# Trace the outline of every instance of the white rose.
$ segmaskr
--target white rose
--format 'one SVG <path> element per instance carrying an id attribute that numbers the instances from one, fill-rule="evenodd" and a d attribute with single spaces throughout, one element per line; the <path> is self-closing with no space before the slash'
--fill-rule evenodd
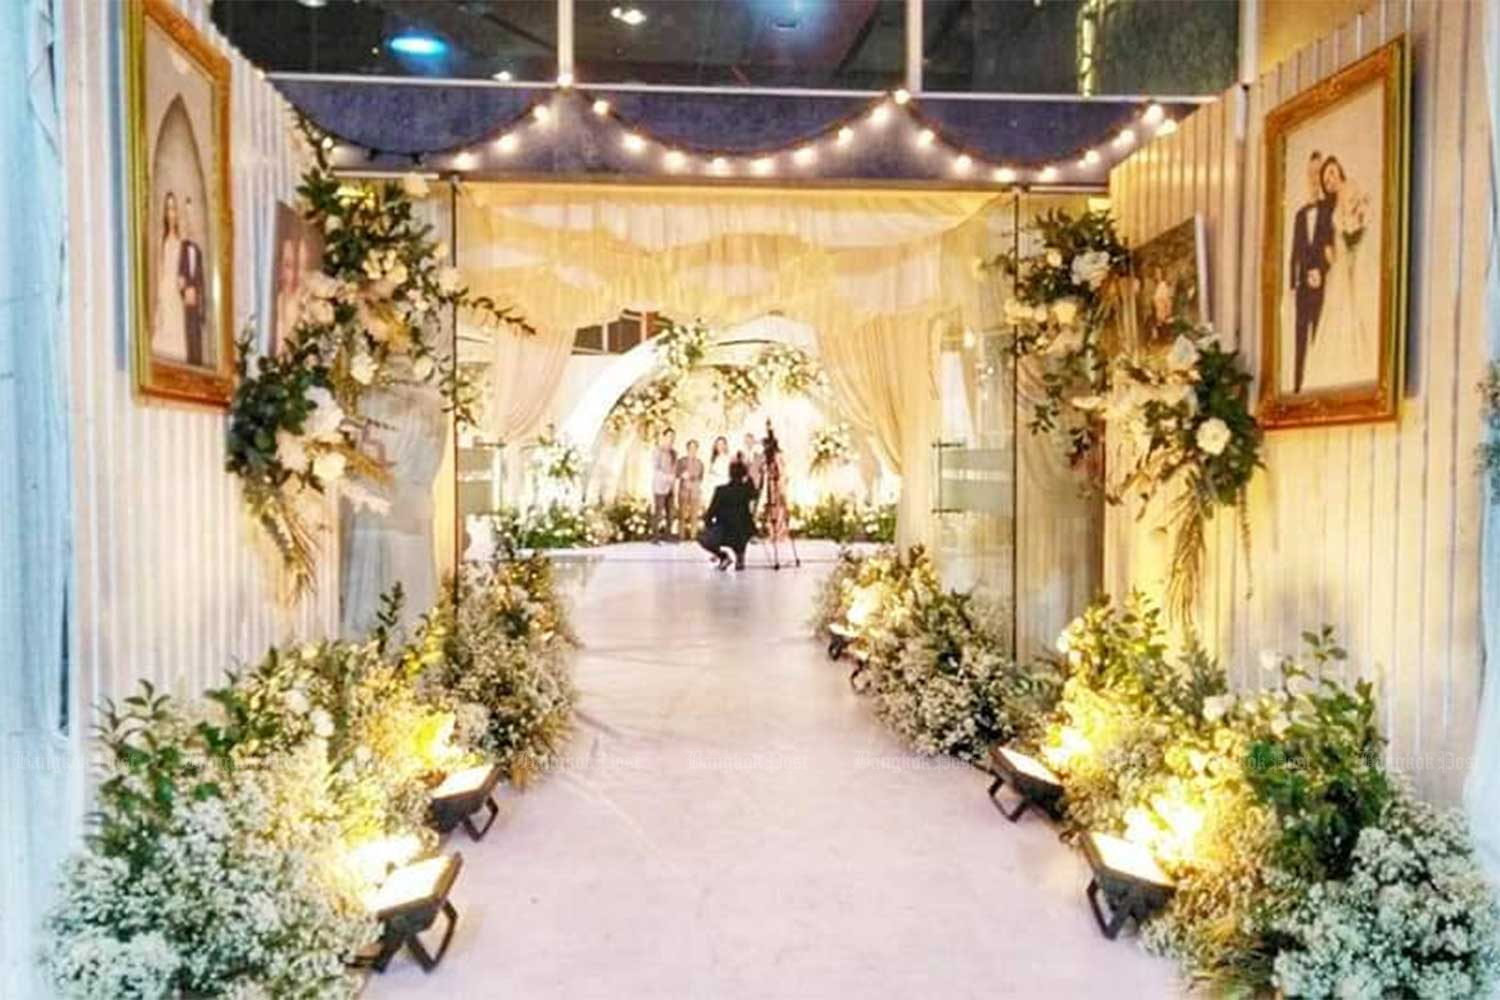
<path id="1" fill-rule="evenodd" d="M 1206 720 L 1212 722 L 1217 721 L 1222 718 L 1234 707 L 1236 700 L 1235 695 L 1226 693 L 1222 695 L 1206 698 L 1203 705 L 1203 715 Z"/>
<path id="2" fill-rule="evenodd" d="M 1096 290 L 1110 274 L 1110 257 L 1106 251 L 1092 251 L 1080 255 L 1072 260 L 1071 273 L 1074 282 Z"/>
<path id="3" fill-rule="evenodd" d="M 339 287 L 338 281 L 321 271 L 316 271 L 309 275 L 306 280 L 308 292 L 315 298 L 322 299 L 328 299 L 333 297 L 337 294 Z"/>
<path id="4" fill-rule="evenodd" d="M 421 174 L 410 172 L 403 176 L 401 184 L 404 194 L 413 199 L 426 198 L 429 193 L 429 186 L 427 181 Z"/>
<path id="5" fill-rule="evenodd" d="M 325 299 L 315 298 L 308 304 L 308 315 L 314 324 L 324 326 L 332 324 L 335 319 L 335 311 L 333 305 Z"/>
<path id="6" fill-rule="evenodd" d="M 1088 412 L 1092 412 L 1102 409 L 1105 405 L 1105 401 L 1101 396 L 1095 395 L 1090 395 L 1086 396 L 1075 397 L 1070 401 L 1075 408 Z"/>
<path id="7" fill-rule="evenodd" d="M 1167 364 L 1170 369 L 1181 372 L 1191 371 L 1197 364 L 1199 357 L 1199 351 L 1192 339 L 1184 335 L 1179 335 L 1174 342 L 1167 356 Z"/>
<path id="8" fill-rule="evenodd" d="M 361 352 L 355 355 L 350 364 L 350 373 L 352 378 L 361 385 L 368 386 L 372 384 L 377 373 L 378 367 L 373 357 L 366 353 Z"/>
<path id="9" fill-rule="evenodd" d="M 393 286 L 399 286 L 407 282 L 409 275 L 407 267 L 404 263 L 398 262 L 386 271 L 386 280 L 390 282 Z"/>
<path id="10" fill-rule="evenodd" d="M 1046 323 L 1050 314 L 1049 308 L 1044 304 L 1039 304 L 1032 309 L 1032 318 L 1039 323 Z"/>
<path id="11" fill-rule="evenodd" d="M 1064 326 L 1070 326 L 1076 321 L 1079 310 L 1079 304 L 1077 300 L 1072 298 L 1064 298 L 1053 303 L 1052 311 L 1057 322 Z"/>
<path id="12" fill-rule="evenodd" d="M 451 295 L 459 290 L 461 278 L 460 273 L 456 267 L 444 266 L 437 271 L 437 284 L 441 292 L 446 295 Z"/>
<path id="13" fill-rule="evenodd" d="M 307 436 L 316 440 L 336 440 L 340 435 L 340 430 L 345 417 L 344 413 L 328 389 L 320 386 L 315 386 L 308 390 L 308 400 L 313 404 L 313 409 L 306 419 L 304 425 L 304 432 Z"/>
<path id="14" fill-rule="evenodd" d="M 419 381 L 426 381 L 431 378 L 435 370 L 435 365 L 431 357 L 425 355 L 414 360 L 412 367 L 414 377 Z"/>
<path id="15" fill-rule="evenodd" d="M 1280 653 L 1274 650 L 1267 649 L 1261 651 L 1259 655 L 1259 662 L 1262 670 L 1268 672 L 1279 672 L 1283 659 Z"/>
<path id="16" fill-rule="evenodd" d="M 1046 249 L 1045 259 L 1048 265 L 1055 268 L 1063 266 L 1063 257 L 1060 251 L 1053 248 Z"/>
<path id="17" fill-rule="evenodd" d="M 314 736 L 323 739 L 331 737 L 334 733 L 334 724 L 330 715 L 323 708 L 317 708 L 311 711 L 309 718 Z"/>
<path id="18" fill-rule="evenodd" d="M 288 711 L 295 715 L 304 715 L 310 710 L 310 702 L 305 692 L 298 688 L 291 688 L 284 694 L 284 703 Z"/>
<path id="19" fill-rule="evenodd" d="M 330 215 L 325 218 L 324 225 L 325 233 L 331 234 L 339 230 L 342 225 L 341 217 L 334 215 Z"/>
<path id="20" fill-rule="evenodd" d="M 1219 418 L 1210 418 L 1198 427 L 1195 438 L 1198 448 L 1210 456 L 1217 456 L 1223 453 L 1231 439 L 1231 432 L 1225 423 Z"/>
<path id="21" fill-rule="evenodd" d="M 308 463 L 308 458 L 303 437 L 281 428 L 276 435 L 276 459 L 284 467 L 294 472 L 304 472 Z"/>
<path id="22" fill-rule="evenodd" d="M 332 484 L 338 482 L 344 475 L 347 465 L 347 459 L 341 452 L 332 450 L 319 453 L 313 461 L 313 475 L 324 484 Z"/>

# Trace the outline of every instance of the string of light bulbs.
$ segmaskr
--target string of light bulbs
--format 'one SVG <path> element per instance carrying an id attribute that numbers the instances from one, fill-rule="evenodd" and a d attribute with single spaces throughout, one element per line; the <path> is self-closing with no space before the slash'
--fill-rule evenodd
<path id="1" fill-rule="evenodd" d="M 665 175 L 722 178 L 817 177 L 824 158 L 847 156 L 868 141 L 897 141 L 892 125 L 903 116 L 914 152 L 940 166 L 933 173 L 956 180 L 1016 186 L 1064 184 L 1096 171 L 1108 153 L 1120 156 L 1144 141 L 1176 131 L 1177 123 L 1158 102 L 1144 103 L 1100 144 L 1078 147 L 1066 155 L 1045 160 L 996 162 L 949 137 L 921 115 L 912 94 L 900 88 L 875 99 L 861 111 L 834 122 L 814 136 L 772 149 L 747 152 L 698 147 L 660 137 L 621 116 L 607 97 L 583 93 L 560 79 L 557 89 L 527 106 L 521 113 L 485 137 L 445 150 L 410 155 L 413 163 L 463 175 L 480 170 L 488 156 L 503 166 L 552 130 L 559 115 L 555 104 L 558 99 L 575 99 L 587 105 L 587 114 L 615 129 L 614 143 L 627 159 Z M 357 144 L 329 135 L 324 147 L 358 149 Z M 374 161 L 381 153 L 369 148 L 367 158 Z"/>

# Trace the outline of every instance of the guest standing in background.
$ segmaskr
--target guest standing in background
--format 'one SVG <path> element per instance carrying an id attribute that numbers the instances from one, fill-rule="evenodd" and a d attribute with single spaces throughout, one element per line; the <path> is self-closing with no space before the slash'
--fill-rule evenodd
<path id="1" fill-rule="evenodd" d="M 743 570 L 745 549 L 754 532 L 751 505 L 755 490 L 749 485 L 746 465 L 737 460 L 730 465 L 730 483 L 716 488 L 705 516 L 706 527 L 699 539 L 699 544 L 713 556 L 720 570 L 726 570 L 732 560 L 737 570 Z"/>
<path id="2" fill-rule="evenodd" d="M 698 457 L 698 440 L 689 440 L 685 447 L 686 454 L 677 461 L 677 503 L 678 537 L 684 539 L 694 537 L 699 530 L 702 513 L 702 487 L 705 473 L 704 464 Z"/>
<path id="3" fill-rule="evenodd" d="M 710 496 L 717 487 L 729 483 L 729 467 L 732 461 L 727 440 L 724 436 L 719 436 L 714 439 L 706 473 L 707 487 Z"/>
<path id="4" fill-rule="evenodd" d="M 658 445 L 653 454 L 652 481 L 653 503 L 653 544 L 662 544 L 666 539 L 671 527 L 677 478 L 677 454 L 675 448 L 675 431 L 668 429 L 661 434 Z"/>

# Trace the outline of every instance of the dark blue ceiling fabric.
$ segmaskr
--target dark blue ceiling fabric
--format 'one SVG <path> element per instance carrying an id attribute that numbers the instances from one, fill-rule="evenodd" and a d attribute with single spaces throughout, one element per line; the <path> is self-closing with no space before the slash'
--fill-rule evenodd
<path id="1" fill-rule="evenodd" d="M 341 166 L 399 167 L 419 156 L 440 168 L 443 155 L 466 149 L 477 150 L 483 174 L 548 175 L 599 174 L 658 176 L 663 172 L 657 159 L 631 155 L 619 148 L 618 128 L 621 124 L 663 144 L 703 155 L 747 156 L 782 151 L 823 135 L 870 109 L 871 98 L 800 95 L 634 92 L 599 93 L 612 105 L 610 122 L 588 113 L 594 95 L 582 90 L 565 94 L 539 89 L 280 80 L 277 84 L 288 99 L 321 128 L 364 154 L 341 158 Z M 971 100 L 925 95 L 910 108 L 946 142 L 984 162 L 1022 167 L 1074 160 L 1083 149 L 1103 144 L 1139 117 L 1144 105 L 1135 101 Z M 940 160 L 909 148 L 910 143 L 862 141 L 846 155 L 822 158 L 810 175 L 822 179 L 951 180 Z M 517 153 L 500 157 L 487 143 L 520 122 L 536 103 L 549 103 L 557 117 L 541 142 L 529 130 Z M 1076 181 L 1098 185 L 1107 174 L 1108 161 Z M 1178 119 L 1193 110 L 1191 104 L 1166 108 Z"/>

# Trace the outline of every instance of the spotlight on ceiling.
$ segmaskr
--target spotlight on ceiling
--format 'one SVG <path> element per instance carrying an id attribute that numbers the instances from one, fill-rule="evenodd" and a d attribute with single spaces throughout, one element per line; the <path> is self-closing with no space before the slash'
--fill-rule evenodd
<path id="1" fill-rule="evenodd" d="M 401 54 L 414 57 L 429 58 L 441 56 L 447 51 L 448 47 L 444 41 L 432 35 L 413 32 L 407 32 L 391 37 L 387 44 L 390 49 Z"/>
<path id="2" fill-rule="evenodd" d="M 628 7 L 616 6 L 610 10 L 610 17 L 631 27 L 638 27 L 647 20 L 647 15 L 639 9 L 632 6 Z"/>
<path id="3" fill-rule="evenodd" d="M 504 83 L 509 82 L 513 79 L 512 73 L 508 70 L 502 70 L 495 73 L 492 77 L 495 81 Z"/>
<path id="4" fill-rule="evenodd" d="M 297 0 L 304 7 L 316 9 L 326 6 L 327 0 Z"/>

